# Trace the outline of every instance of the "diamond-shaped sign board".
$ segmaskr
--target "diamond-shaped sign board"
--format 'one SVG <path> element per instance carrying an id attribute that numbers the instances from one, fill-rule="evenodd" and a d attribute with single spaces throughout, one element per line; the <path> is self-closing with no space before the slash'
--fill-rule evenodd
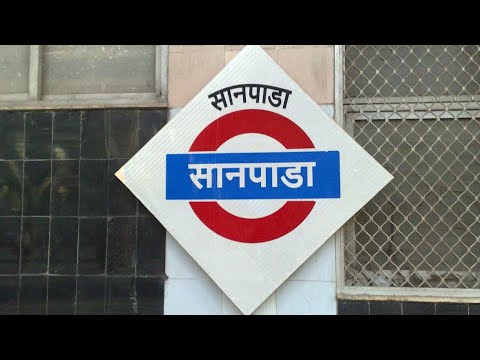
<path id="1" fill-rule="evenodd" d="M 250 314 L 350 218 L 391 180 L 392 176 L 346 133 L 258 46 L 247 46 L 159 132 L 117 172 L 117 176 L 162 224 L 244 314 Z"/>

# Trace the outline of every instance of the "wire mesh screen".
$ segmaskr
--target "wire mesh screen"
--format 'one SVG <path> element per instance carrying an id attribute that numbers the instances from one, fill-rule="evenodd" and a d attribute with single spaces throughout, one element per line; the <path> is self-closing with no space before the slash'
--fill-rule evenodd
<path id="1" fill-rule="evenodd" d="M 370 201 L 345 227 L 344 254 L 344 267 L 345 286 L 454 288 L 480 288 L 480 180 L 480 47 L 475 45 L 461 46 L 454 45 L 404 46 L 345 46 L 344 59 L 344 111 L 346 131 L 394 176 L 394 180 Z"/>

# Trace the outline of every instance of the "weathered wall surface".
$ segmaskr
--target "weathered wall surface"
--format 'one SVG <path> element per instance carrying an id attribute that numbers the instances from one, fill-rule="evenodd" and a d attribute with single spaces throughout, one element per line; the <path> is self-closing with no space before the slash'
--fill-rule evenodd
<path id="1" fill-rule="evenodd" d="M 336 314 L 335 251 L 334 239 L 329 239 L 312 257 L 253 313 L 257 314 Z M 165 287 L 165 314 L 240 314 L 239 310 L 167 232 L 166 253 L 166 273 L 168 277 Z M 208 45 L 204 46 L 169 46 L 169 77 L 168 82 L 170 117 L 174 116 L 184 106 L 242 49 L 243 45 Z M 327 45 L 310 46 L 302 45 L 262 45 L 264 49 L 287 73 L 297 83 L 331 116 L 333 116 L 334 90 L 334 47 Z"/>
<path id="2" fill-rule="evenodd" d="M 208 45 L 206 46 L 170 46 L 169 50 L 168 93 L 170 108 L 182 108 L 244 47 L 240 45 Z M 334 48 L 330 45 L 307 46 L 297 45 L 263 45 L 262 47 L 287 73 L 297 83 L 319 104 L 333 104 L 334 85 L 333 87 L 334 75 L 333 67 L 334 59 Z"/>

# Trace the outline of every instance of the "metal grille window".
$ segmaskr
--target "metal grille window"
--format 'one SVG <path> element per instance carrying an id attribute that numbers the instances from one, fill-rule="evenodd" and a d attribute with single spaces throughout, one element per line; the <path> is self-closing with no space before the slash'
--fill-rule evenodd
<path id="1" fill-rule="evenodd" d="M 75 108 L 115 106 L 126 107 L 153 107 L 166 106 L 168 47 L 156 45 L 22 45 L 0 46 L 0 109 L 51 108 Z"/>
<path id="2" fill-rule="evenodd" d="M 346 131 L 394 176 L 394 180 L 378 194 L 344 227 L 341 245 L 343 265 L 341 279 L 343 293 L 348 294 L 353 287 L 362 287 L 363 291 L 350 293 L 367 294 L 380 288 L 394 290 L 390 293 L 400 294 L 406 288 L 428 288 L 434 291 L 415 292 L 422 295 L 441 294 L 466 296 L 457 289 L 480 289 L 480 178 L 480 47 L 471 45 L 385 46 L 342 46 L 336 55 L 341 54 L 343 65 L 343 120 Z M 456 289 L 447 294 L 445 288 Z"/>

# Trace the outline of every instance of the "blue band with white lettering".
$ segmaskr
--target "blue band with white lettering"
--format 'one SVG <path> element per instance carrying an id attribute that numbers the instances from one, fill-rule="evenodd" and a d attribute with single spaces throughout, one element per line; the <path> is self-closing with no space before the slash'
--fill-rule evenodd
<path id="1" fill-rule="evenodd" d="M 166 160 L 166 200 L 214 200 L 265 199 L 307 199 L 340 198 L 340 160 L 338 151 L 315 151 L 254 153 L 204 153 L 168 154 Z"/>

